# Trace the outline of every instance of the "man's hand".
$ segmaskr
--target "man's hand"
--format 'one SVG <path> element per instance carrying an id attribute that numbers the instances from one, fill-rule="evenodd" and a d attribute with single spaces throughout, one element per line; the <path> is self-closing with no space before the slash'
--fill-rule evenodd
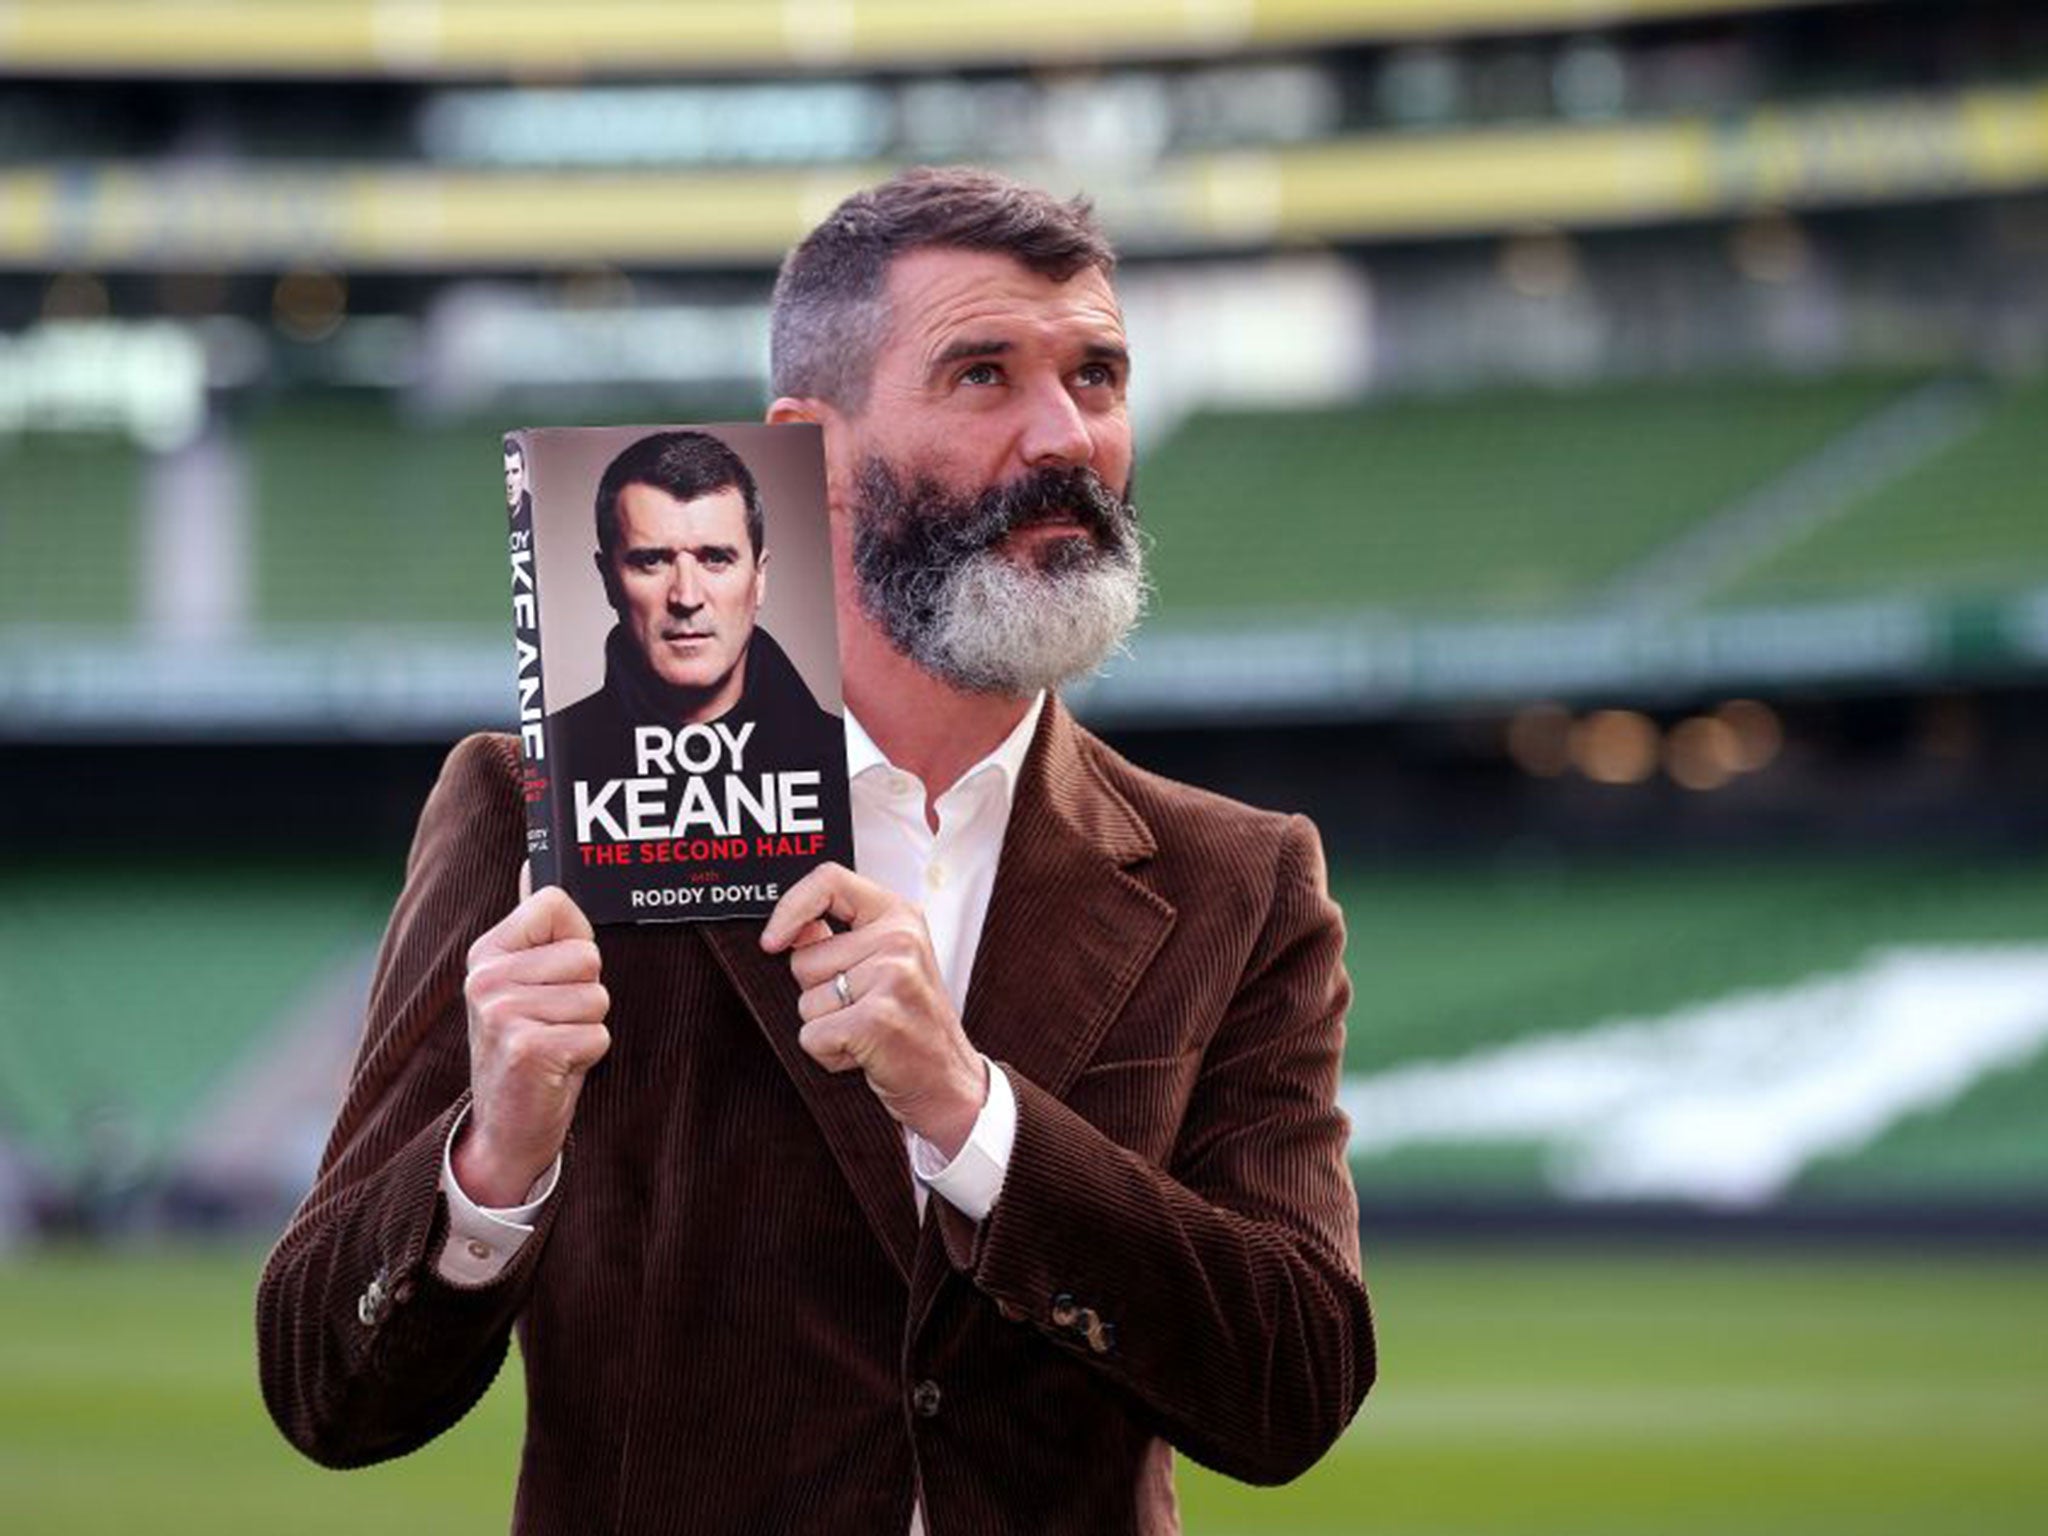
<path id="1" fill-rule="evenodd" d="M 589 921 L 562 889 L 548 886 L 525 896 L 507 917 L 477 940 L 468 953 L 466 989 L 473 1096 L 469 1120 L 452 1154 L 452 1169 L 463 1192 L 481 1206 L 517 1206 L 563 1147 L 585 1075 L 609 1050 L 608 994 L 600 982 L 600 956 Z"/>
<path id="2" fill-rule="evenodd" d="M 801 1046 L 815 1061 L 834 1073 L 858 1067 L 889 1113 L 951 1159 L 964 1144 L 987 1098 L 987 1066 L 967 1038 L 942 982 L 920 909 L 838 864 L 826 862 L 784 893 L 761 934 L 762 947 L 771 954 L 789 950 L 791 969 L 800 987 Z M 850 1004 L 840 997 L 836 979 L 844 973 Z M 835 934 L 826 916 L 851 926 Z"/>

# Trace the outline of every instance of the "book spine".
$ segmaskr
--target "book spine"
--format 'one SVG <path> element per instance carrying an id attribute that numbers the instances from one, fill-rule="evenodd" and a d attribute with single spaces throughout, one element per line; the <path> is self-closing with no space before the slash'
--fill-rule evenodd
<path id="1" fill-rule="evenodd" d="M 540 601 L 532 498 L 529 492 L 510 509 L 508 539 L 524 803 L 527 815 L 526 852 L 533 889 L 560 884 L 553 812 L 555 797 L 549 751 L 542 663 Z M 520 439 L 520 458 L 527 468 L 526 483 L 531 487 L 531 444 Z"/>

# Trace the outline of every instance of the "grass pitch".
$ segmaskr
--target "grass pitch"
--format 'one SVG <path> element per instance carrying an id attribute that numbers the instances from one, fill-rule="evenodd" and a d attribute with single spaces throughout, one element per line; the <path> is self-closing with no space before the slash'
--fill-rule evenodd
<path id="1" fill-rule="evenodd" d="M 1190 1536 L 1374 1532 L 1421 1536 L 1732 1536 L 2035 1531 L 2048 1486 L 2048 1256 L 1622 1248 L 1557 1253 L 1491 1244 L 1436 1248 L 1369 1246 L 1384 1347 L 1382 1382 L 1356 1426 L 1317 1470 L 1287 1489 L 1247 1489 L 1188 1466 L 1179 1479 Z M 507 1524 L 519 1429 L 519 1391 L 510 1373 L 470 1418 L 427 1450 L 388 1467 L 335 1475 L 300 1461 L 271 1430 L 255 1391 L 250 1297 L 258 1258 L 244 1252 L 130 1256 L 72 1253 L 0 1261 L 0 1525 L 15 1536 L 181 1533 L 503 1532 Z"/>

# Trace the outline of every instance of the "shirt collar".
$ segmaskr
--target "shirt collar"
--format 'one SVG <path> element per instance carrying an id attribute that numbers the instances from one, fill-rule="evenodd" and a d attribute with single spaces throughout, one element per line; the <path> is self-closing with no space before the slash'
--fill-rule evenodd
<path id="1" fill-rule="evenodd" d="M 960 776 L 955 789 L 991 769 L 1000 772 L 1006 791 L 1013 794 L 1045 705 L 1046 692 L 1039 689 L 1024 715 L 1008 735 L 991 752 Z M 849 706 L 844 712 L 849 776 L 856 779 L 876 770 L 898 771 L 874 741 Z"/>

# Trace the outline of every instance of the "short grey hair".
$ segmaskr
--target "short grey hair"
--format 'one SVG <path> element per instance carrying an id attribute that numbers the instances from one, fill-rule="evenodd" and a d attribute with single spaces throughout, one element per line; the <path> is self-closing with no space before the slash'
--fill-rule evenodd
<path id="1" fill-rule="evenodd" d="M 1039 189 L 976 167 L 916 167 L 846 198 L 788 254 L 779 272 L 771 302 L 771 390 L 776 397 L 815 398 L 851 412 L 863 409 L 888 321 L 885 288 L 889 265 L 896 256 L 921 248 L 946 248 L 1004 253 L 1033 271 L 1062 283 L 1086 267 L 1113 273 L 1117 256 L 1095 219 L 1091 202 L 1083 195 L 1064 202 Z"/>

